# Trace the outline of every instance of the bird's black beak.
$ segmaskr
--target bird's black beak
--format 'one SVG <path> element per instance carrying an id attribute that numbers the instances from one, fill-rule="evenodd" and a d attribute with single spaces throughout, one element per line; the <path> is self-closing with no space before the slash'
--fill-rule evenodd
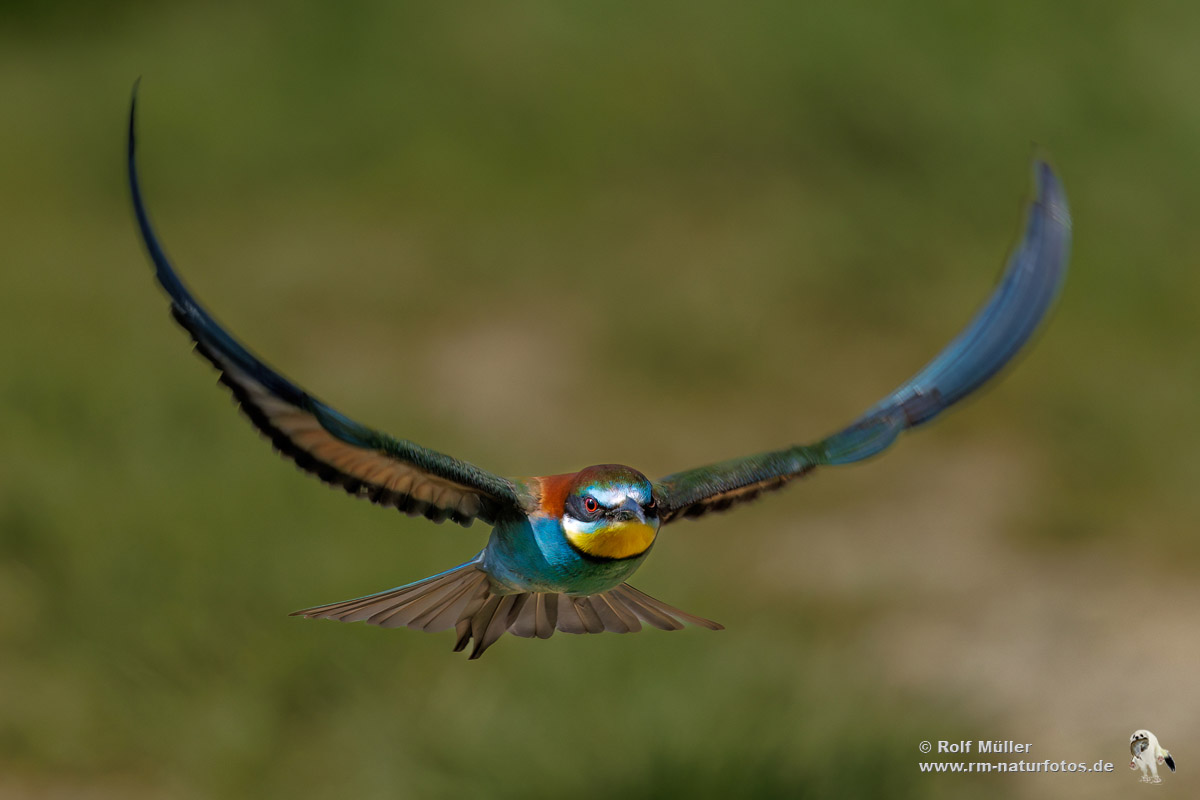
<path id="1" fill-rule="evenodd" d="M 609 512 L 609 516 L 616 521 L 621 521 L 636 520 L 644 524 L 645 520 L 644 512 L 638 503 L 632 499 L 627 497 L 621 504 Z"/>

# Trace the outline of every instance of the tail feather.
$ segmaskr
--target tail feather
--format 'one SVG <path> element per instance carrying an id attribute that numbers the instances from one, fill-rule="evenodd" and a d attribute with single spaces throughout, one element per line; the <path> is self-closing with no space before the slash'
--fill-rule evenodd
<path id="1" fill-rule="evenodd" d="M 369 607 L 364 611 L 375 611 L 365 618 L 368 623 L 391 628 L 406 626 L 416 618 L 437 605 L 456 587 L 451 585 L 442 584 L 423 593 L 410 597 L 399 603 L 390 602 L 382 607 L 374 606 Z M 355 616 L 363 614 L 361 610 Z"/>
<path id="2" fill-rule="evenodd" d="M 661 612 L 656 608 L 631 595 L 621 593 L 620 598 L 643 620 L 652 626 L 662 630 L 678 630 L 684 627 L 683 623 L 669 614 Z"/>
<path id="3" fill-rule="evenodd" d="M 471 617 L 464 617 L 455 625 L 457 638 L 453 652 L 460 652 L 465 649 L 470 640 L 471 622 Z"/>
<path id="4" fill-rule="evenodd" d="M 605 626 L 605 630 L 617 633 L 628 633 L 640 631 L 642 626 L 635 614 L 620 600 L 610 595 L 601 594 L 588 597 L 591 604 L 596 610 Z"/>
<path id="5" fill-rule="evenodd" d="M 571 597 L 554 595 L 559 601 L 557 624 L 557 629 L 567 634 L 583 634 L 588 632 Z"/>
<path id="6" fill-rule="evenodd" d="M 438 587 L 434 590 L 411 599 L 395 610 L 384 609 L 367 620 L 382 627 L 394 628 L 406 626 L 423 629 L 427 618 L 437 614 L 448 605 L 453 605 L 462 600 L 462 594 L 476 588 L 476 582 L 464 581 L 460 583 L 451 583 Z"/>
<path id="7" fill-rule="evenodd" d="M 723 630 L 724 626 L 716 622 L 687 613 L 666 604 L 646 594 L 626 583 L 614 590 L 627 602 L 654 610 L 668 617 L 678 618 L 679 620 L 712 630 Z"/>
<path id="8" fill-rule="evenodd" d="M 486 581 L 480 581 L 465 585 L 458 595 L 439 607 L 431 610 L 430 614 L 413 621 L 415 626 L 426 632 L 438 632 L 454 627 L 460 618 L 474 614 L 485 600 L 488 591 Z"/>
<path id="9" fill-rule="evenodd" d="M 457 569 L 401 587 L 377 594 L 295 612 L 293 615 L 300 615 L 312 618 L 325 618 L 351 622 L 356 621 L 364 621 L 383 610 L 397 608 L 419 597 L 438 590 L 461 579 Z"/>
<path id="10" fill-rule="evenodd" d="M 568 596 L 568 600 L 573 604 L 581 619 L 586 633 L 599 633 L 604 632 L 604 625 L 598 614 L 589 601 L 587 597 L 576 597 Z"/>
<path id="11" fill-rule="evenodd" d="M 549 638 L 555 630 L 557 621 L 558 595 L 552 594 L 538 593 L 536 597 L 537 606 L 535 610 L 535 632 L 537 637 L 543 639 Z"/>
<path id="12" fill-rule="evenodd" d="M 642 624 L 635 611 L 617 596 L 611 594 L 605 595 L 600 595 L 593 598 L 593 602 L 605 602 L 629 632 L 634 633 L 639 632 L 642 628 Z"/>
<path id="13" fill-rule="evenodd" d="M 472 651 L 470 658 L 474 659 L 479 657 L 482 653 L 477 644 L 485 638 L 487 629 L 495 616 L 500 604 L 501 596 L 491 594 L 480 610 L 470 618 L 470 637 L 476 642 L 476 646 Z"/>
<path id="14" fill-rule="evenodd" d="M 483 652 L 498 640 L 509 627 L 511 623 L 510 613 L 518 595 L 503 595 L 491 620 L 487 625 L 482 638 L 475 637 L 475 645 L 469 658 L 473 660 L 479 658 Z"/>
<path id="15" fill-rule="evenodd" d="M 531 638 L 535 636 L 537 629 L 536 625 L 537 621 L 536 612 L 537 598 L 541 596 L 539 592 L 519 595 L 512 609 L 509 630 L 513 635 L 524 638 Z"/>
<path id="16" fill-rule="evenodd" d="M 556 630 L 570 634 L 611 632 L 630 633 L 641 630 L 644 623 L 663 630 L 680 630 L 688 623 L 719 631 L 722 625 L 674 608 L 626 584 L 600 594 L 584 596 L 538 592 L 498 594 L 476 559 L 451 570 L 415 583 L 373 595 L 293 612 L 297 615 L 350 622 L 364 621 L 387 628 L 404 627 L 435 633 L 453 628 L 456 633 L 455 652 L 462 651 L 473 641 L 470 659 L 477 659 L 506 632 L 525 638 L 549 638 Z"/>

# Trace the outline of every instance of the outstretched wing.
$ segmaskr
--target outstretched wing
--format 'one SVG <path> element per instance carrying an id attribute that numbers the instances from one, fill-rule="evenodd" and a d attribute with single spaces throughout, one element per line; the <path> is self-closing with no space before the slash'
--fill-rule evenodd
<path id="1" fill-rule="evenodd" d="M 845 464 L 863 460 L 886 449 L 903 430 L 924 424 L 986 382 L 1021 350 L 1055 301 L 1066 274 L 1071 234 L 1071 220 L 1062 186 L 1049 166 L 1039 160 L 1035 165 L 1037 196 L 1028 211 L 1023 238 L 989 300 L 966 328 L 920 372 L 846 428 L 820 442 L 724 462 L 666 476 L 654 488 L 663 523 L 684 517 L 694 517 L 756 498 L 761 492 L 777 489 L 819 465 Z"/>
<path id="2" fill-rule="evenodd" d="M 488 523 L 521 510 L 513 483 L 470 464 L 404 440 L 395 439 L 345 417 L 268 367 L 224 330 L 195 299 L 170 264 L 152 228 L 143 203 L 135 161 L 136 94 L 130 110 L 128 148 L 128 174 L 136 218 L 159 282 L 172 300 L 172 316 L 194 338 L 196 349 L 221 372 L 221 381 L 230 389 L 245 414 L 282 454 L 323 481 L 374 502 L 439 522 L 448 518 L 467 527 L 476 517 Z"/>

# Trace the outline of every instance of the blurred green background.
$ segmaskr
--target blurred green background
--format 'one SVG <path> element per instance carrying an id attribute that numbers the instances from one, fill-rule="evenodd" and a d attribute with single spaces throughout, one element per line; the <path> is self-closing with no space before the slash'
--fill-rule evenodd
<path id="1" fill-rule="evenodd" d="M 1199 5 L 1100 3 L 300 3 L 9 2 L 0 7 L 0 442 L 0 797 L 172 798 L 363 797 L 1125 797 L 1137 780 L 1127 769 L 1129 732 L 1149 726 L 1184 766 L 1200 761 L 1197 485 L 1200 196 Z M 826 435 L 908 377 L 956 333 L 987 294 L 1018 231 L 1036 144 L 1054 160 L 1072 201 L 1076 243 L 1064 299 L 1034 348 L 996 387 L 872 463 L 825 472 L 743 511 L 668 528 L 634 585 L 729 630 L 503 641 L 475 664 L 449 652 L 453 637 L 288 619 L 287 611 L 406 583 L 463 561 L 483 544 L 486 528 L 435 527 L 333 493 L 280 460 L 237 414 L 169 318 L 134 230 L 122 169 L 129 88 L 140 74 L 143 187 L 166 246 L 198 295 L 267 361 L 355 418 L 507 475 L 549 474 L 615 460 L 652 475 Z M 919 740 L 1008 739 L 1032 743 L 1031 760 L 1114 761 L 1112 775 L 919 775 Z M 1195 769 L 1185 766 L 1159 792 L 1194 797 Z"/>

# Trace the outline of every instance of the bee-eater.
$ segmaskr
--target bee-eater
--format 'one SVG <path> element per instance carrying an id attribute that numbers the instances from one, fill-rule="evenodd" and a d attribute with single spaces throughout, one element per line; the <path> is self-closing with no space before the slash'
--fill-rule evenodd
<path id="1" fill-rule="evenodd" d="M 457 652 L 473 640 L 473 660 L 505 634 L 548 639 L 556 630 L 568 633 L 635 632 L 644 624 L 675 631 L 690 623 L 718 631 L 723 626 L 666 605 L 625 583 L 650 553 L 662 525 L 732 507 L 784 486 L 817 467 L 855 463 L 885 450 L 902 431 L 926 423 L 987 381 L 1022 348 L 1053 304 L 1065 277 L 1072 228 L 1062 186 L 1047 163 L 1035 162 L 1036 197 L 1027 210 L 1023 236 L 990 298 L 962 333 L 916 375 L 841 431 L 813 444 L 793 446 L 672 474 L 654 482 L 632 467 L 610 464 L 591 466 L 574 473 L 507 479 L 458 459 L 376 431 L 336 411 L 265 364 L 221 327 L 185 286 L 167 258 L 146 214 L 135 163 L 136 96 L 130 108 L 127 163 L 134 213 L 158 281 L 170 298 L 173 317 L 192 337 L 197 352 L 211 362 L 251 423 L 285 456 L 326 483 L 373 502 L 440 523 L 447 519 L 467 527 L 477 519 L 493 527 L 485 548 L 465 563 L 429 578 L 372 595 L 295 612 L 304 617 L 354 621 L 433 632 L 455 629 Z"/>

